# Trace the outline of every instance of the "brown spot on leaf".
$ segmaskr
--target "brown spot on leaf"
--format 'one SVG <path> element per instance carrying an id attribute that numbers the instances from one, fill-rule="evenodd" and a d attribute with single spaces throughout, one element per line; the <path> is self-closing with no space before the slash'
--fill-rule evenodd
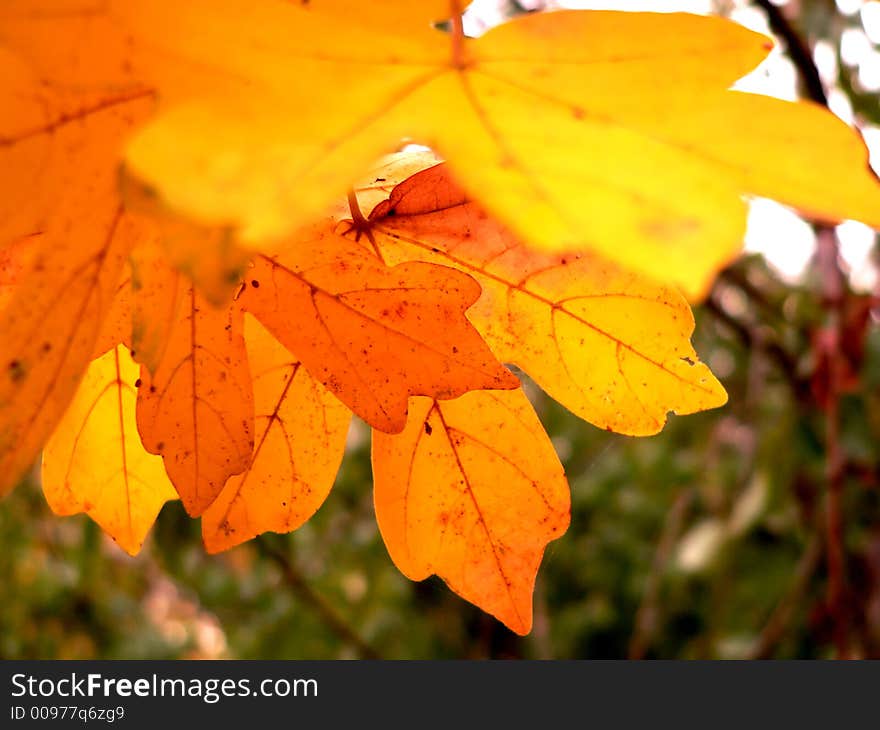
<path id="1" fill-rule="evenodd" d="M 8 365 L 8 370 L 9 376 L 13 382 L 20 382 L 25 376 L 25 369 L 19 360 L 11 360 Z"/>

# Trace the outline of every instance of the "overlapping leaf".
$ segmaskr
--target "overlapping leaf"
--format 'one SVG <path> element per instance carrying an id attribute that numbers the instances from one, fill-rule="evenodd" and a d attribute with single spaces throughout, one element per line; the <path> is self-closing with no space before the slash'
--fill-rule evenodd
<path id="1" fill-rule="evenodd" d="M 137 423 L 144 445 L 149 452 L 163 456 L 167 471 L 189 513 L 194 516 L 201 514 L 216 498 L 230 477 L 245 470 L 249 465 L 254 444 L 254 409 L 253 392 L 242 330 L 242 311 L 238 308 L 218 309 L 209 305 L 186 281 L 180 281 L 169 272 L 164 296 L 180 298 L 179 312 L 169 332 L 169 338 L 161 360 L 154 373 L 142 366 L 137 407 Z"/>
<path id="2" fill-rule="evenodd" d="M 416 581 L 437 573 L 454 591 L 497 617 L 518 634 L 528 633 L 532 621 L 531 596 L 538 567 L 547 543 L 563 534 L 569 523 L 569 492 L 563 469 L 546 434 L 522 390 L 474 392 L 451 401 L 436 401 L 426 398 L 414 398 L 405 431 L 395 436 L 373 431 L 373 457 L 375 512 L 383 538 L 398 569 Z"/>
<path id="3" fill-rule="evenodd" d="M 116 189 L 118 159 L 124 137 L 148 116 L 153 106 L 153 91 L 137 79 L 126 64 L 126 44 L 102 14 L 85 12 L 85 3 L 13 0 L 0 6 L 0 102 L 4 111 L 0 123 L 0 250 L 32 235 L 35 247 L 0 318 L 0 495 L 10 489 L 33 461 L 69 401 L 93 353 L 96 338 L 118 280 L 125 256 L 143 232 L 122 210 Z"/>
<path id="4" fill-rule="evenodd" d="M 374 243 L 389 264 L 404 260 L 422 260 L 453 266 L 474 276 L 483 288 L 480 301 L 468 312 L 471 320 L 500 359 L 520 366 L 546 391 L 573 412 L 603 428 L 634 435 L 653 434 L 662 428 L 667 412 L 688 413 L 721 405 L 727 400 L 724 390 L 688 342 L 695 324 L 688 305 L 677 291 L 628 271 L 595 254 L 547 255 L 532 251 L 464 195 L 443 164 L 420 172 L 396 187 L 387 201 L 378 205 L 370 216 Z"/>
<path id="5" fill-rule="evenodd" d="M 0 315 L 0 329 L 3 333 L 0 353 L 0 494 L 11 489 L 34 459 L 70 400 L 94 351 L 97 336 L 118 283 L 124 259 L 139 232 L 118 207 L 110 211 L 86 194 L 86 200 L 78 199 L 75 208 L 67 211 L 62 219 L 42 236 L 45 240 Z M 72 193 L 68 199 L 77 199 L 80 194 Z"/>
<path id="6" fill-rule="evenodd" d="M 880 225 L 880 189 L 868 169 L 866 152 L 858 137 L 822 108 L 727 91 L 729 86 L 761 62 L 772 42 L 726 20 L 688 15 L 576 11 L 531 14 L 499 26 L 477 40 L 429 30 L 437 7 L 427 9 L 421 19 L 409 0 L 371 5 L 367 22 L 360 2 L 258 5 L 242 0 L 188 2 L 170 33 L 154 0 L 136 0 L 117 7 L 117 16 L 137 34 L 189 65 L 210 63 L 224 90 L 172 106 L 129 147 L 128 162 L 174 205 L 207 221 L 240 223 L 245 238 L 258 242 L 295 228 L 342 191 L 379 152 L 396 145 L 404 134 L 433 147 L 447 158 L 467 192 L 529 243 L 557 251 L 590 250 L 658 280 L 676 282 L 694 297 L 704 292 L 712 274 L 739 251 L 745 227 L 744 192 L 770 196 L 826 219 L 854 218 Z M 227 84 L 243 79 L 250 81 L 232 96 Z"/>
<path id="7" fill-rule="evenodd" d="M 205 545 L 209 552 L 217 552 L 246 541 L 266 531 L 289 532 L 308 520 L 325 499 L 333 483 L 342 458 L 350 419 L 350 412 L 318 382 L 256 320 L 246 317 L 245 334 L 252 373 L 256 415 L 255 445 L 252 460 L 244 472 L 229 479 L 223 490 L 202 516 L 202 529 Z"/>
<path id="8" fill-rule="evenodd" d="M 177 497 L 159 457 L 149 453 L 142 447 L 135 420 L 136 383 L 139 369 L 124 346 L 120 345 L 105 353 L 91 363 L 70 405 L 44 449 L 42 465 L 43 493 L 54 512 L 64 515 L 86 512 L 129 554 L 137 554 L 163 503 Z"/>
<path id="9" fill-rule="evenodd" d="M 413 262 L 390 268 L 358 244 L 337 234 L 332 220 L 301 233 L 296 241 L 276 257 L 258 257 L 240 299 L 242 306 L 252 313 L 305 365 L 309 372 L 370 425 L 382 431 L 396 432 L 404 429 L 408 398 L 416 394 L 450 399 L 474 389 L 518 387 L 518 380 L 497 361 L 463 313 L 480 295 L 480 288 L 471 277 L 447 267 Z"/>
<path id="10" fill-rule="evenodd" d="M 694 321 L 682 296 L 657 281 L 675 282 L 695 296 L 741 245 L 747 192 L 775 197 L 820 218 L 880 221 L 880 196 L 858 139 L 824 111 L 726 90 L 766 54 L 768 40 L 722 20 L 681 15 L 570 12 L 527 16 L 473 40 L 462 38 L 457 2 L 314 0 L 310 3 L 142 0 L 8 0 L 0 15 L 0 160 L 0 493 L 13 485 L 64 411 L 90 358 L 96 358 L 44 454 L 44 486 L 52 507 L 63 513 L 86 511 L 132 553 L 174 485 L 190 515 L 201 515 L 207 549 L 222 550 L 267 530 L 293 530 L 318 509 L 334 481 L 351 409 L 372 424 L 377 517 L 390 553 L 403 572 L 418 580 L 432 573 L 522 634 L 531 624 L 530 595 L 543 550 L 567 526 L 568 495 L 562 468 L 524 395 L 513 376 L 495 358 L 517 364 L 568 408 L 602 427 L 637 435 L 657 432 L 669 411 L 685 413 L 721 404 L 726 394 L 689 345 Z M 398 185 L 365 223 L 355 209 L 348 232 L 331 220 L 302 227 L 379 155 L 408 136 L 450 157 L 458 184 L 443 164 Z M 143 180 L 118 175 L 118 154 L 126 138 L 149 114 L 158 97 L 164 114 L 129 147 L 128 164 Z M 251 247 L 296 230 L 294 238 L 256 256 L 234 303 L 229 301 L 247 259 L 234 236 L 236 228 Z M 449 15 L 453 32 L 444 36 L 430 23 Z M 381 171 L 371 183 L 373 195 L 390 189 Z M 245 309 L 261 320 L 244 328 Z"/>

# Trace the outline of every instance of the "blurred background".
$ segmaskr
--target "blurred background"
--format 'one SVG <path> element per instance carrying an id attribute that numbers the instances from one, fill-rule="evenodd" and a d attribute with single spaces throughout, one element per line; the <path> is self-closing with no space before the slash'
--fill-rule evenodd
<path id="1" fill-rule="evenodd" d="M 536 586 L 534 630 L 520 638 L 449 591 L 439 579 L 411 583 L 394 568 L 378 534 L 372 504 L 368 428 L 356 422 L 335 488 L 316 516 L 292 535 L 267 535 L 218 556 L 207 556 L 201 544 L 199 522 L 188 519 L 179 503 L 167 504 L 140 556 L 129 559 L 86 517 L 59 518 L 49 513 L 35 475 L 0 503 L 0 576 L 7 598 L 0 603 L 0 658 L 574 658 L 772 658 L 880 657 L 880 252 L 874 232 L 857 223 L 817 229 L 776 203 L 753 200 L 746 255 L 721 275 L 707 302 L 698 308 L 694 345 L 731 394 L 726 408 L 671 420 L 660 436 L 636 439 L 600 431 L 569 414 L 527 383 L 528 391 L 569 475 L 572 491 L 572 524 L 565 536 L 548 547 Z M 740 86 L 786 98 L 826 96 L 831 110 L 860 129 L 880 162 L 880 2 L 849 0 L 760 1 L 552 2 L 558 6 L 720 13 L 781 39 L 771 58 Z M 468 30 L 475 35 L 504 18 L 546 4 L 478 1 L 468 16 Z"/>

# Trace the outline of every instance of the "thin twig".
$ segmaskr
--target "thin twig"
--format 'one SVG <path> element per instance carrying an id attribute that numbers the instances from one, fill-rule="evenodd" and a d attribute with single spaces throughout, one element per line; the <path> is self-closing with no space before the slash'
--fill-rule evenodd
<path id="1" fill-rule="evenodd" d="M 802 80 L 807 98 L 823 106 L 828 107 L 828 99 L 817 67 L 813 61 L 811 51 L 807 45 L 785 15 L 782 8 L 775 5 L 769 0 L 755 0 L 755 4 L 759 6 L 766 14 L 771 30 L 784 40 L 788 54 L 796 67 Z"/>
<path id="2" fill-rule="evenodd" d="M 273 560 L 280 570 L 286 584 L 302 601 L 312 608 L 325 625 L 341 639 L 355 648 L 363 659 L 381 659 L 380 654 L 350 627 L 340 615 L 318 594 L 311 587 L 292 562 L 286 553 L 270 545 L 264 540 L 258 540 L 257 545 L 263 554 Z"/>
<path id="3" fill-rule="evenodd" d="M 762 350 L 775 364 L 792 388 L 797 400 L 809 395 L 809 381 L 798 374 L 796 360 L 777 341 L 757 336 L 750 325 L 742 321 L 729 312 L 722 304 L 719 296 L 714 291 L 706 300 L 703 305 L 704 309 L 732 331 L 746 348 Z"/>
<path id="4" fill-rule="evenodd" d="M 844 544 L 842 506 L 846 461 L 840 437 L 841 355 L 843 306 L 845 294 L 845 282 L 838 260 L 838 243 L 834 230 L 825 228 L 819 231 L 816 261 L 821 278 L 821 288 L 826 315 L 821 338 L 817 338 L 817 360 L 822 357 L 827 363 L 827 383 L 824 403 L 826 452 L 826 554 L 828 574 L 827 602 L 834 624 L 833 634 L 838 657 L 845 658 L 849 655 L 848 640 L 848 613 L 846 601 L 846 560 Z"/>
<path id="5" fill-rule="evenodd" d="M 667 514 L 654 556 L 650 573 L 647 579 L 643 597 L 636 614 L 634 631 L 629 644 L 628 659 L 642 659 L 650 646 L 657 628 L 659 613 L 659 592 L 662 576 L 667 566 L 674 547 L 680 533 L 686 515 L 694 496 L 693 491 L 689 489 L 679 494 Z"/>
<path id="6" fill-rule="evenodd" d="M 780 599 L 762 630 L 757 642 L 748 655 L 747 659 L 766 659 L 772 657 L 774 651 L 785 635 L 793 615 L 805 593 L 821 561 L 822 547 L 820 538 L 814 535 L 808 543 L 794 571 L 794 577 L 787 591 Z"/>
<path id="7" fill-rule="evenodd" d="M 719 280 L 740 290 L 747 298 L 775 320 L 786 321 L 786 317 L 779 307 L 772 303 L 762 291 L 750 281 L 746 275 L 736 267 L 729 267 L 718 273 Z"/>

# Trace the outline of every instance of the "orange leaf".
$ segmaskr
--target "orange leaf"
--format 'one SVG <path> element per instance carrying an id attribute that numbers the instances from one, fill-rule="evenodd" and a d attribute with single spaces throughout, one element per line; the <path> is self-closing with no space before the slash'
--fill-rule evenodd
<path id="1" fill-rule="evenodd" d="M 155 373 L 161 362 L 178 319 L 181 302 L 186 296 L 188 290 L 180 285 L 180 274 L 169 265 L 164 252 L 156 240 L 150 238 L 133 250 L 130 258 L 132 293 L 131 336 L 133 356 L 137 361 L 146 366 L 151 373 Z"/>
<path id="2" fill-rule="evenodd" d="M 334 233 L 332 221 L 307 230 L 278 257 L 258 257 L 240 301 L 306 366 L 307 370 L 358 415 L 379 431 L 397 432 L 404 428 L 409 395 L 454 398 L 471 389 L 517 387 L 519 381 L 495 359 L 463 313 L 481 294 L 475 280 L 450 268 L 412 262 L 390 269 L 360 245 Z"/>
<path id="3" fill-rule="evenodd" d="M 6 307 L 13 295 L 16 287 L 20 284 L 23 277 L 30 269 L 32 260 L 39 246 L 40 233 L 8 242 L 4 247 L 0 247 L 0 313 Z"/>
<path id="4" fill-rule="evenodd" d="M 0 330 L 3 334 L 0 350 L 0 494 L 6 493 L 15 485 L 25 469 L 32 463 L 69 402 L 93 354 L 99 332 L 110 307 L 126 255 L 140 233 L 136 225 L 116 207 L 111 211 L 87 193 L 76 211 L 68 209 L 45 235 L 28 271 L 0 314 Z"/>
<path id="5" fill-rule="evenodd" d="M 413 580 L 421 580 L 434 573 L 441 577 L 455 592 L 490 613 L 521 635 L 529 632 L 532 621 L 532 593 L 536 574 L 546 544 L 564 534 L 569 522 L 569 490 L 560 462 L 534 411 L 521 390 L 472 392 L 452 401 L 436 401 L 426 398 L 413 399 L 406 428 L 399 436 L 373 432 L 372 456 L 376 515 L 383 538 L 396 567 Z"/>
<path id="6" fill-rule="evenodd" d="M 131 344 L 132 316 L 132 292 L 130 266 L 125 266 L 122 277 L 113 295 L 109 310 L 99 332 L 92 357 L 96 359 L 121 344 L 128 348 Z"/>
<path id="7" fill-rule="evenodd" d="M 350 417 L 349 411 L 319 383 L 255 320 L 248 316 L 245 321 L 245 336 L 253 378 L 256 418 L 255 446 L 252 460 L 245 472 L 230 478 L 220 495 L 202 515 L 203 538 L 208 552 L 217 552 L 246 541 L 266 531 L 287 532 L 295 529 L 311 517 L 324 501 L 332 486 L 343 455 Z"/>
<path id="8" fill-rule="evenodd" d="M 699 361 L 689 341 L 695 324 L 688 304 L 678 292 L 620 267 L 596 254 L 548 255 L 525 248 L 511 232 L 466 198 L 449 173 L 444 163 L 416 174 L 396 187 L 388 200 L 378 205 L 370 216 L 373 240 L 384 258 L 392 263 L 415 259 L 453 266 L 475 277 L 484 293 L 468 315 L 500 360 L 518 365 L 555 399 L 595 425 L 631 435 L 647 435 L 661 431 L 668 411 L 684 414 L 725 404 L 727 393 L 705 365 Z"/>
<path id="9" fill-rule="evenodd" d="M 123 214 L 116 190 L 119 152 L 125 136 L 153 110 L 153 93 L 124 64 L 126 41 L 84 3 L 65 0 L 50 3 L 11 0 L 0 7 L 0 168 L 0 250 L 26 236 L 36 236 L 34 255 L 0 316 L 0 495 L 12 488 L 39 450 L 69 402 L 93 354 L 95 342 L 119 279 L 124 258 L 140 234 L 139 226 Z"/>
<path id="10" fill-rule="evenodd" d="M 42 465 L 42 486 L 47 500 L 54 513 L 65 515 L 86 512 L 130 555 L 137 554 L 164 501 L 177 498 L 159 457 L 147 453 L 140 441 L 135 422 L 136 390 L 134 386 L 139 369 L 124 346 L 120 345 L 91 363 L 70 405 L 44 449 Z"/>
<path id="11" fill-rule="evenodd" d="M 147 118 L 153 107 L 154 89 L 139 78 L 129 62 L 132 38 L 127 37 L 90 3 L 79 0 L 6 0 L 0 7 L 0 106 L 4 111 L 0 121 L 0 244 L 12 238 L 46 230 L 49 222 L 72 225 L 71 234 L 96 223 L 90 215 L 80 216 L 100 202 L 112 213 L 118 202 L 115 192 L 120 147 L 127 133 Z"/>
<path id="12" fill-rule="evenodd" d="M 242 311 L 236 306 L 222 311 L 207 304 L 195 290 L 172 277 L 166 290 L 167 296 L 174 296 L 173 287 L 181 287 L 181 305 L 161 362 L 152 376 L 146 367 L 142 367 L 137 409 L 137 424 L 147 451 L 163 456 L 168 473 L 190 516 L 198 516 L 215 500 L 228 478 L 245 470 L 250 462 L 254 441 L 253 393 L 242 331 Z"/>
<path id="13" fill-rule="evenodd" d="M 235 243 L 233 230 L 227 226 L 203 226 L 175 214 L 162 205 L 153 192 L 123 172 L 121 182 L 123 199 L 128 210 L 137 212 L 156 232 L 153 256 L 159 255 L 170 265 L 187 276 L 197 289 L 208 301 L 216 306 L 228 304 L 245 271 L 250 256 Z"/>

